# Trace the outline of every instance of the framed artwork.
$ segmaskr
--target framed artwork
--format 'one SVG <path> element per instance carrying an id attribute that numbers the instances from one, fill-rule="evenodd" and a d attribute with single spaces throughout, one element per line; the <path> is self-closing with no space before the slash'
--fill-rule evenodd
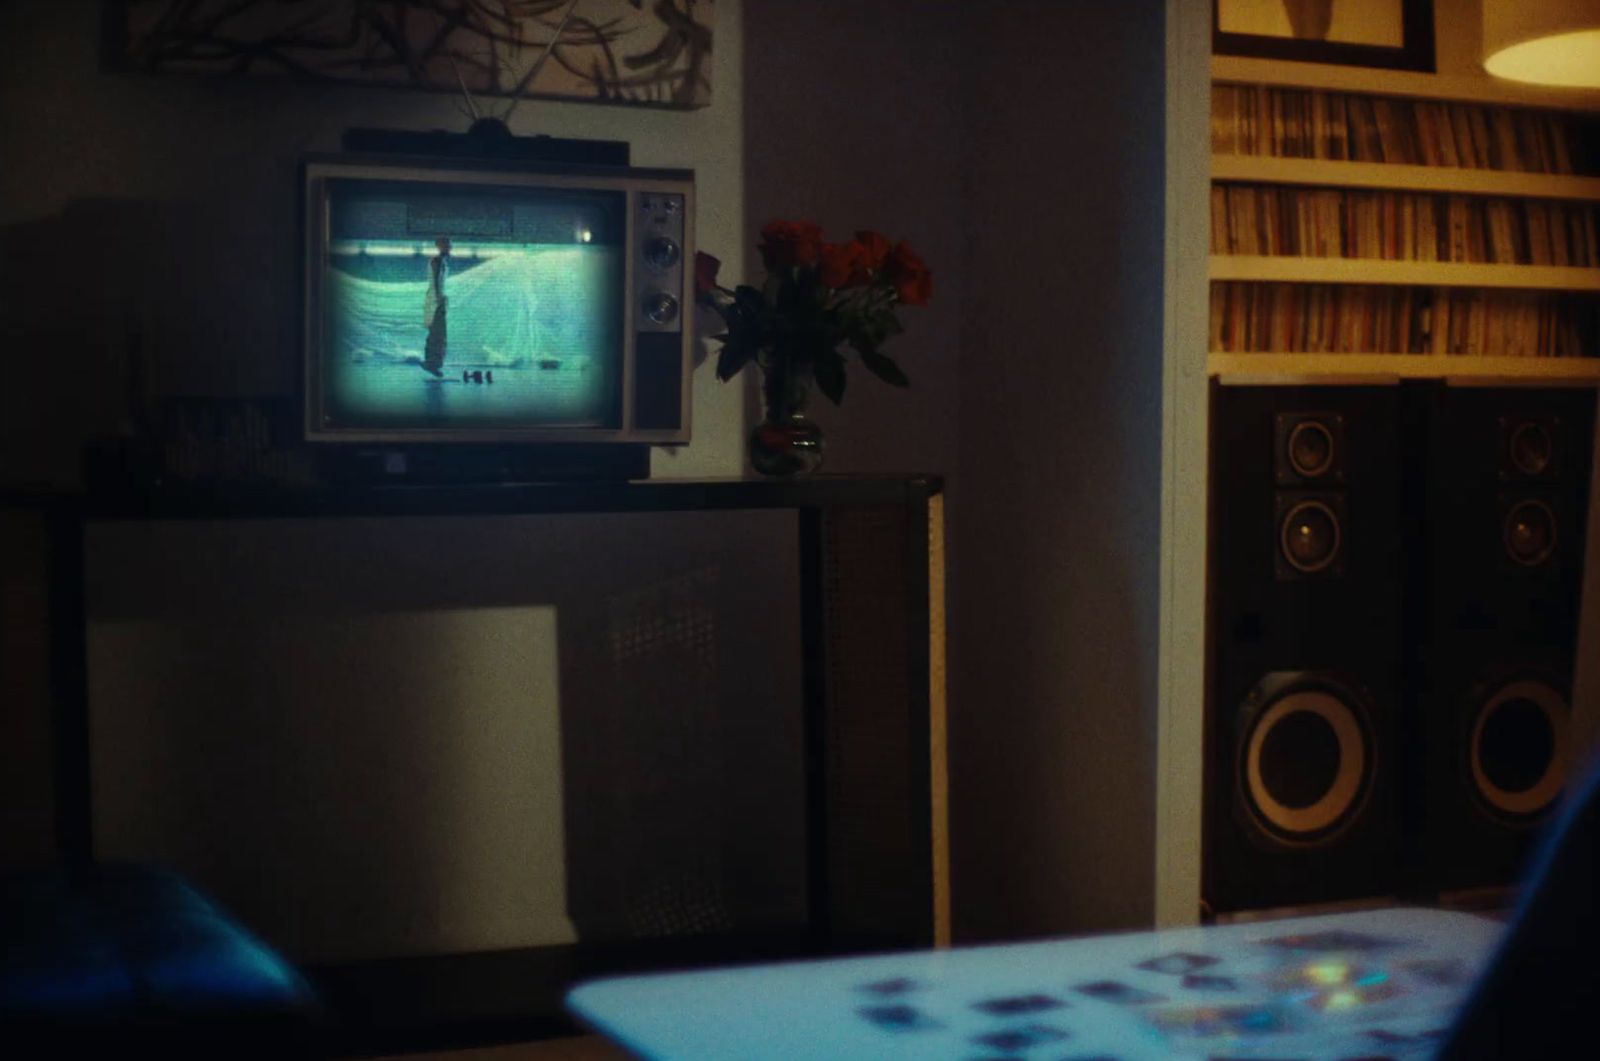
<path id="1" fill-rule="evenodd" d="M 1213 50 L 1215 54 L 1432 72 L 1435 66 L 1432 0 L 1213 0 Z"/>
<path id="2" fill-rule="evenodd" d="M 106 0 L 106 37 L 109 62 L 120 69 L 226 75 L 274 74 L 517 99 L 532 97 L 690 108 L 710 103 L 714 0 Z"/>

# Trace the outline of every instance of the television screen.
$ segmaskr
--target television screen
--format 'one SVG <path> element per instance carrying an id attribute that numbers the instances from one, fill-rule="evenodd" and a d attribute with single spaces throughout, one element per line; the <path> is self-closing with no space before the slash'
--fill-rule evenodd
<path id="1" fill-rule="evenodd" d="M 321 267 L 323 356 L 319 359 L 326 425 L 339 428 L 540 426 L 544 427 L 613 427 L 619 424 L 624 345 L 625 235 L 627 196 L 623 191 L 409 183 L 371 179 L 333 179 L 328 185 L 325 257 Z"/>

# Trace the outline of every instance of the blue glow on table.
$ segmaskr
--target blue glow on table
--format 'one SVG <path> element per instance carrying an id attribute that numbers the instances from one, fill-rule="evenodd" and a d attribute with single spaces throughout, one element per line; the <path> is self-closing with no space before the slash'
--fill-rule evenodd
<path id="1" fill-rule="evenodd" d="M 822 1058 L 925 1061 L 990 1057 L 1159 1059 L 1170 1058 L 1331 1058 L 1380 1055 L 1397 1058 L 1429 1057 L 1504 928 L 1497 922 L 1457 912 L 1394 909 L 1267 922 L 601 980 L 573 988 L 566 1003 L 580 1019 L 644 1057 L 658 1061 L 696 1061 Z M 1231 978 L 1239 989 L 1218 999 L 1211 977 Z M 1204 985 L 1185 986 L 1191 970 L 1204 967 Z M 1461 976 L 1430 975 L 1446 966 Z"/>

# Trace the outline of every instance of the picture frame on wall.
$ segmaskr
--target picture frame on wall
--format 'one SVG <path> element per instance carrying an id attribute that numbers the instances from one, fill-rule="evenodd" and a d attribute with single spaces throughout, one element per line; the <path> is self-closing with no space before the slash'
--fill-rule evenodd
<path id="1" fill-rule="evenodd" d="M 1433 0 L 1213 0 L 1213 54 L 1425 72 L 1435 71 Z"/>
<path id="2" fill-rule="evenodd" d="M 532 98 L 682 109 L 702 108 L 711 102 L 715 0 L 522 0 L 512 3 L 481 0 L 435 0 L 381 3 L 359 0 L 103 0 L 102 62 L 110 70 L 234 77 L 263 75 L 516 100 Z"/>

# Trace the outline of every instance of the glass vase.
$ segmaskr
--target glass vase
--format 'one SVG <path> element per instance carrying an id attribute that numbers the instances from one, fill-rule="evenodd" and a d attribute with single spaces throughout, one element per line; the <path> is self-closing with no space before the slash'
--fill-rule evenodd
<path id="1" fill-rule="evenodd" d="M 812 367 L 816 361 L 791 347 L 778 347 L 764 351 L 757 361 L 762 370 L 761 388 L 764 416 L 749 437 L 748 449 L 751 465 L 759 475 L 775 477 L 793 477 L 812 473 L 822 464 L 824 439 L 820 427 L 804 414 L 813 381 Z"/>
<path id="2" fill-rule="evenodd" d="M 793 477 L 812 473 L 822 464 L 824 439 L 822 429 L 799 410 L 775 411 L 769 408 L 766 415 L 750 434 L 748 447 L 750 460 L 755 471 L 762 475 L 774 477 Z"/>

